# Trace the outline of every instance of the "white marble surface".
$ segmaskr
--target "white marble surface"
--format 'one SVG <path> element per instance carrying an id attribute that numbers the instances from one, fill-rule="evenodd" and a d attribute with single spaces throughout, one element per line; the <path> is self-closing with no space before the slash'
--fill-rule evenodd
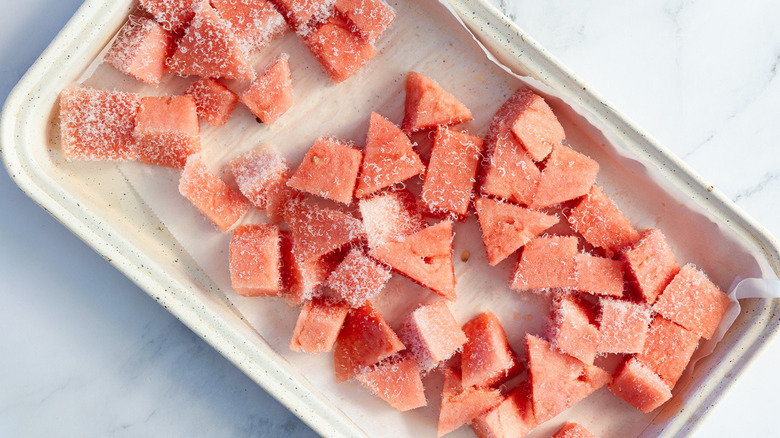
<path id="1" fill-rule="evenodd" d="M 3 171 L 0 177 L 0 243 L 0 436 L 314 436 L 313 432 L 34 203 L 24 196 Z M 613 104 L 695 168 L 704 177 L 776 235 L 780 235 L 780 154 L 775 150 L 780 136 L 780 78 L 777 73 L 780 62 L 780 3 L 769 0 L 749 0 L 739 5 L 727 0 L 618 2 L 590 0 L 530 1 L 490 0 Z M 775 416 L 780 404 L 776 396 L 780 389 L 775 363 L 780 363 L 780 340 L 775 339 L 712 411 L 696 437 L 777 436 Z M 0 100 L 4 101 L 9 91 L 82 2 L 75 0 L 0 0 L 5 12 L 0 18 Z"/>

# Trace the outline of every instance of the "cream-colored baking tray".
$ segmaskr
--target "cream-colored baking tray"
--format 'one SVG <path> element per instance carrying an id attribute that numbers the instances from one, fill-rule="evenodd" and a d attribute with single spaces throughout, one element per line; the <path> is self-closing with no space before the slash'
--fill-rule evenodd
<path id="1" fill-rule="evenodd" d="M 126 79 L 104 75 L 96 60 L 137 4 L 132 0 L 88 0 L 12 92 L 3 111 L 0 135 L 4 162 L 10 174 L 22 190 L 142 288 L 318 432 L 327 436 L 378 436 L 389 431 L 382 423 L 391 419 L 381 402 L 368 400 L 365 412 L 356 411 L 336 393 L 317 383 L 311 369 L 302 370 L 299 358 L 280 347 L 286 341 L 263 327 L 252 310 L 210 272 L 176 224 L 158 219 L 166 216 L 133 177 L 137 169 L 105 163 L 63 161 L 57 138 L 57 98 L 63 88 L 85 80 L 94 86 L 123 85 Z M 451 0 L 448 5 L 461 20 L 460 24 L 436 1 L 395 0 L 391 3 L 400 12 L 380 55 L 343 87 L 372 86 L 368 78 L 400 67 L 387 54 L 415 51 L 409 43 L 452 31 L 453 35 L 436 59 L 413 65 L 443 79 L 464 69 L 476 72 L 461 88 L 453 78 L 454 94 L 490 88 L 503 97 L 521 82 L 486 59 L 464 25 L 496 60 L 514 73 L 534 79 L 528 83 L 548 98 L 570 135 L 570 140 L 601 163 L 599 183 L 613 196 L 629 218 L 641 228 L 659 226 L 667 234 L 680 261 L 697 263 L 725 290 L 742 278 L 775 279 L 780 271 L 780 254 L 777 241 L 721 194 L 592 91 L 523 32 L 484 1 Z M 603 390 L 572 415 L 580 419 L 602 418 L 599 424 L 590 425 L 599 436 L 684 436 L 694 429 L 735 378 L 758 353 L 778 327 L 778 299 L 742 299 L 742 312 L 713 352 L 679 383 L 672 401 L 651 416 L 628 412 L 619 405 L 623 402 Z M 480 307 L 472 290 L 480 287 L 470 267 L 480 259 L 477 255 L 469 266 L 457 265 L 460 293 L 466 306 Z M 392 429 L 392 437 L 412 432 L 417 421 L 430 425 L 435 406 Z M 477 254 L 480 236 L 463 237 L 473 224 L 467 224 L 455 241 L 456 251 L 466 248 Z M 299 87 L 314 87 L 319 79 L 316 64 L 308 61 L 297 66 L 307 72 Z M 468 126 L 478 133 L 501 100 L 479 106 L 484 114 L 482 121 Z M 395 100 L 387 109 L 396 123 L 403 102 Z M 402 78 L 387 82 L 391 93 L 402 94 Z M 362 121 L 340 127 L 341 133 L 360 132 Z M 152 170 L 154 178 L 175 179 L 175 172 Z M 325 94 L 343 94 L 337 85 L 324 85 Z M 206 129 L 204 139 L 219 143 L 219 136 Z M 455 315 L 465 319 L 470 309 L 458 308 Z M 300 157 L 305 150 L 297 146 L 288 155 Z M 346 393 L 362 397 L 357 389 L 345 385 Z M 404 12 L 414 16 L 415 23 L 405 23 Z M 252 141 L 262 140 L 263 133 L 249 134 Z M 621 418 L 621 422 L 603 421 L 603 417 Z M 297 99 L 298 112 L 308 106 Z M 270 137 L 280 138 L 280 132 L 268 131 Z M 246 128 L 238 115 L 236 127 Z M 523 333 L 512 333 L 509 337 L 518 339 Z M 351 101 L 360 101 L 361 96 L 349 96 Z M 303 93 L 315 101 L 320 97 Z"/>

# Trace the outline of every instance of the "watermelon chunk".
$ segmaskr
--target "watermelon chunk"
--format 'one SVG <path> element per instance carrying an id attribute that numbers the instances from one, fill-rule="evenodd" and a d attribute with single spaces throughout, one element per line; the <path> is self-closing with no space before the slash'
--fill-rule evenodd
<path id="1" fill-rule="evenodd" d="M 512 95 L 498 112 L 504 116 L 504 121 L 510 128 L 515 137 L 535 161 L 540 161 L 547 157 L 556 145 L 560 145 L 565 138 L 565 133 L 559 121 L 543 98 L 528 89 L 520 89 Z"/>
<path id="2" fill-rule="evenodd" d="M 312 31 L 318 24 L 324 22 L 332 13 L 335 0 L 271 0 L 282 14 L 293 29 L 301 35 L 305 35 Z"/>
<path id="3" fill-rule="evenodd" d="M 210 171 L 197 154 L 188 158 L 179 182 L 179 192 L 189 200 L 222 231 L 228 231 L 248 210 L 249 206 L 240 194 L 234 191 L 217 176 Z"/>
<path id="4" fill-rule="evenodd" d="M 724 293 L 708 279 L 704 273 L 691 264 L 687 264 L 679 272 L 665 289 L 652 308 L 668 319 L 690 330 L 706 339 L 710 339 L 717 328 L 730 303 L 728 296 Z"/>
<path id="5" fill-rule="evenodd" d="M 595 183 L 586 196 L 582 198 L 576 206 L 572 208 L 567 218 L 572 227 L 586 239 L 593 246 L 603 248 L 609 258 L 622 249 L 639 241 L 640 235 L 610 199 Z"/>
<path id="6" fill-rule="evenodd" d="M 349 205 L 351 202 L 362 157 L 361 152 L 342 141 L 335 138 L 319 138 L 305 156 L 302 162 L 287 183 L 289 187 Z"/>
<path id="7" fill-rule="evenodd" d="M 536 236 L 557 223 L 559 218 L 515 205 L 479 196 L 475 201 L 475 208 L 479 222 L 488 256 L 488 260 L 491 266 L 495 266 Z"/>
<path id="8" fill-rule="evenodd" d="M 388 358 L 355 378 L 375 394 L 387 402 L 393 407 L 403 412 L 427 405 L 419 369 L 417 363 L 411 355 L 402 352 Z"/>
<path id="9" fill-rule="evenodd" d="M 188 25 L 195 15 L 195 7 L 204 0 L 141 0 L 140 2 L 144 9 L 154 16 L 155 20 L 166 30 L 175 34 L 180 33 Z"/>
<path id="10" fill-rule="evenodd" d="M 395 17 L 394 11 L 383 0 L 335 0 L 335 10 L 345 16 L 353 26 L 356 33 L 360 34 L 363 39 L 369 42 L 374 42 L 392 22 Z"/>
<path id="11" fill-rule="evenodd" d="M 577 288 L 576 270 L 577 240 L 576 236 L 538 236 L 525 244 L 513 276 L 511 287 L 515 289 L 538 289 L 561 288 Z"/>
<path id="12" fill-rule="evenodd" d="M 427 305 L 421 305 L 404 318 L 402 327 L 399 331 L 401 338 L 412 353 L 423 372 L 429 371 L 459 351 L 467 339 L 451 312 L 445 300 L 441 300 Z"/>
<path id="13" fill-rule="evenodd" d="M 600 338 L 598 328 L 595 324 L 595 312 L 582 300 L 572 295 L 564 295 L 556 298 L 553 302 L 549 327 L 548 329 L 552 346 L 557 350 L 572 356 L 587 364 L 593 364 Z"/>
<path id="14" fill-rule="evenodd" d="M 529 385 L 523 384 L 511 392 L 507 396 L 500 404 L 491 410 L 475 418 L 470 425 L 479 438 L 520 438 L 531 432 L 536 426 L 533 410 L 533 404 Z"/>
<path id="15" fill-rule="evenodd" d="M 601 295 L 617 297 L 622 297 L 624 290 L 624 278 L 623 271 L 624 265 L 622 261 L 609 259 L 584 253 L 576 255 L 576 264 L 577 288 L 579 291 L 597 295 Z"/>
<path id="16" fill-rule="evenodd" d="M 611 377 L 607 372 L 595 366 L 586 364 L 569 355 L 555 351 L 551 347 L 547 342 L 527 333 L 526 339 L 529 375 L 531 384 L 535 419 L 540 424 L 552 418 L 586 397 L 609 382 Z"/>
<path id="17" fill-rule="evenodd" d="M 481 190 L 483 194 L 494 196 L 506 200 L 525 205 L 530 205 L 537 190 L 541 176 L 541 172 L 531 157 L 516 140 L 507 125 L 499 122 L 488 134 L 486 150 L 488 159 L 483 170 Z"/>
<path id="18" fill-rule="evenodd" d="M 293 240 L 289 232 L 282 232 L 282 249 L 284 282 L 288 289 L 283 293 L 289 306 L 298 306 L 310 299 L 317 294 L 325 287 L 328 277 L 338 264 L 340 254 L 336 252 L 319 257 L 306 258 L 293 252 Z"/>
<path id="19" fill-rule="evenodd" d="M 119 70 L 149 85 L 157 86 L 162 78 L 166 70 L 165 63 L 166 58 L 171 55 L 175 47 L 173 36 L 153 20 L 143 17 L 130 16 L 128 20 L 121 29 L 103 60 Z"/>
<path id="20" fill-rule="evenodd" d="M 275 223 L 281 223 L 288 208 L 297 205 L 302 199 L 302 194 L 293 189 L 288 187 L 286 183 L 289 178 L 289 169 L 283 156 L 276 150 L 260 147 L 245 153 L 232 160 L 230 164 L 231 170 L 240 191 L 254 206 L 260 209 L 265 209 L 270 220 Z"/>
<path id="21" fill-rule="evenodd" d="M 335 210 L 310 206 L 302 203 L 298 203 L 288 209 L 285 220 L 289 226 L 293 239 L 293 252 L 305 259 L 311 259 L 318 258 L 341 248 L 364 237 L 364 228 L 359 220 L 345 213 Z"/>
<path id="22" fill-rule="evenodd" d="M 608 387 L 615 394 L 636 408 L 645 413 L 651 412 L 660 406 L 672 397 L 671 390 L 660 377 L 635 358 L 630 358 L 619 367 Z"/>
<path id="23" fill-rule="evenodd" d="M 568 422 L 552 436 L 555 438 L 596 438 L 596 436 L 591 433 L 583 426 L 577 423 Z"/>
<path id="24" fill-rule="evenodd" d="M 178 96 L 144 97 L 140 100 L 141 104 L 136 115 L 134 135 L 137 142 L 138 158 L 142 163 L 161 166 L 179 168 L 184 167 L 187 157 L 200 151 L 200 128 L 195 101 L 190 95 Z"/>
<path id="25" fill-rule="evenodd" d="M 452 301 L 456 299 L 454 267 L 452 258 L 453 254 L 452 240 L 454 235 L 451 221 L 443 221 L 439 223 L 409 235 L 402 240 L 387 243 L 373 250 L 372 255 L 378 260 L 391 266 L 393 269 Z"/>
<path id="26" fill-rule="evenodd" d="M 515 353 L 509 345 L 506 334 L 497 317 L 489 310 L 478 315 L 462 327 L 467 339 L 463 347 L 461 368 L 464 387 L 476 386 L 481 387 L 491 387 L 499 385 L 520 372 L 521 366 Z"/>
<path id="27" fill-rule="evenodd" d="M 60 94 L 60 123 L 62 154 L 68 160 L 131 160 L 137 157 L 135 138 L 133 134 L 135 125 L 136 114 L 140 105 L 140 99 L 137 94 L 114 91 L 109 91 L 80 88 L 64 89 Z"/>
<path id="28" fill-rule="evenodd" d="M 416 199 L 410 192 L 404 190 L 381 193 L 371 197 L 360 199 L 359 204 L 360 211 L 366 231 L 369 248 L 374 250 L 390 242 L 403 240 L 407 236 L 421 230 L 427 225 L 417 207 Z"/>
<path id="29" fill-rule="evenodd" d="M 436 130 L 430 163 L 424 181 L 421 198 L 423 204 L 432 214 L 449 216 L 458 220 L 464 219 L 468 210 L 473 194 L 477 168 L 480 162 L 483 142 L 480 138 L 442 126 Z"/>
<path id="30" fill-rule="evenodd" d="M 411 133 L 434 128 L 440 125 L 450 126 L 466 122 L 472 119 L 472 114 L 470 110 L 452 95 L 446 91 L 436 82 L 423 74 L 415 72 L 408 72 L 406 83 L 405 114 L 402 124 L 402 128 L 405 132 Z"/>
<path id="31" fill-rule="evenodd" d="M 361 307 L 368 300 L 379 294 L 391 276 L 391 271 L 368 257 L 359 248 L 353 248 L 335 270 L 331 274 L 328 279 L 328 286 L 335 291 L 351 307 Z"/>
<path id="32" fill-rule="evenodd" d="M 268 0 L 211 0 L 212 5 L 223 19 L 231 23 L 231 27 L 236 37 L 247 52 L 261 48 L 280 35 L 288 28 L 284 18 Z"/>
<path id="33" fill-rule="evenodd" d="M 560 144 L 554 146 L 542 172 L 538 187 L 530 206 L 537 209 L 552 206 L 587 194 L 595 182 L 599 166 L 597 162 L 586 156 L 566 146 Z"/>
<path id="34" fill-rule="evenodd" d="M 379 114 L 372 112 L 367 137 L 363 160 L 355 194 L 358 199 L 384 188 L 408 179 L 425 171 L 425 167 L 417 154 L 411 141 L 400 129 Z"/>
<path id="35" fill-rule="evenodd" d="M 448 369 L 445 372 L 443 392 L 436 437 L 440 437 L 454 430 L 496 407 L 501 403 L 503 398 L 498 390 L 486 388 L 464 388 L 461 383 L 461 379 L 456 370 Z"/>
<path id="36" fill-rule="evenodd" d="M 282 54 L 253 82 L 249 88 L 240 94 L 239 100 L 246 105 L 255 116 L 264 123 L 271 125 L 293 106 L 293 95 L 291 73 L 289 67 L 289 58 L 288 54 Z"/>
<path id="37" fill-rule="evenodd" d="M 298 317 L 290 345 L 290 350 L 311 353 L 319 353 L 328 352 L 332 350 L 342 326 L 349 311 L 348 305 L 323 297 L 315 297 L 305 303 Z"/>
<path id="38" fill-rule="evenodd" d="M 652 315 L 651 310 L 646 304 L 606 298 L 600 298 L 600 311 L 599 325 L 600 341 L 598 347 L 598 353 L 640 353 L 644 348 Z"/>
<path id="39" fill-rule="evenodd" d="M 309 50 L 322 66 L 330 78 L 337 83 L 342 82 L 354 74 L 366 63 L 379 53 L 373 46 L 351 31 L 349 23 L 341 16 L 333 15 L 321 26 L 316 30 L 311 32 L 304 38 L 304 42 Z"/>
<path id="40" fill-rule="evenodd" d="M 639 240 L 622 252 L 622 257 L 626 263 L 626 271 L 629 282 L 642 300 L 650 304 L 654 303 L 657 298 L 678 272 L 680 268 L 662 232 L 657 229 L 649 229 L 642 233 Z"/>
<path id="41" fill-rule="evenodd" d="M 641 363 L 647 366 L 650 370 L 659 375 L 666 385 L 673 388 L 685 369 L 698 345 L 700 336 L 693 332 L 660 316 L 656 316 L 651 325 L 643 350 L 635 356 Z"/>
<path id="42" fill-rule="evenodd" d="M 274 225 L 262 224 L 264 225 L 246 225 L 237 227 L 234 231 L 229 245 L 229 265 L 232 288 L 239 294 L 245 296 L 278 296 L 283 289 L 281 267 L 281 237 L 279 228 Z"/>
<path id="43" fill-rule="evenodd" d="M 336 382 L 343 382 L 367 371 L 369 367 L 398 352 L 405 349 L 404 345 L 386 321 L 369 301 L 363 306 L 349 311 L 338 337 L 334 350 Z"/>
<path id="44" fill-rule="evenodd" d="M 202 78 L 190 85 L 184 94 L 192 96 L 195 102 L 198 115 L 214 126 L 221 126 L 226 123 L 238 103 L 238 96 L 232 91 L 217 81 L 209 78 Z"/>

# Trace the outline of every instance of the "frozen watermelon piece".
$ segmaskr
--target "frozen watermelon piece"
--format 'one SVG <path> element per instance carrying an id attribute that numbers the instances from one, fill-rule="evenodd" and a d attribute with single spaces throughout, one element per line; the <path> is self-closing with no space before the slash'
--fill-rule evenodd
<path id="1" fill-rule="evenodd" d="M 302 35 L 306 35 L 318 26 L 318 24 L 323 22 L 332 14 L 335 0 L 271 0 L 282 14 L 293 29 L 298 33 Z"/>
<path id="2" fill-rule="evenodd" d="M 166 71 L 165 61 L 172 53 L 175 47 L 175 42 L 173 36 L 157 23 L 149 18 L 130 16 L 125 24 L 121 29 L 103 60 L 119 70 L 149 85 L 157 86 Z"/>
<path id="3" fill-rule="evenodd" d="M 455 430 L 499 405 L 503 399 L 499 391 L 495 389 L 470 387 L 465 389 L 462 385 L 460 376 L 455 370 L 448 368 L 445 372 L 443 392 L 437 431 L 437 438 Z"/>
<path id="4" fill-rule="evenodd" d="M 467 338 L 467 342 L 463 345 L 461 369 L 464 387 L 478 386 L 483 387 L 493 387 L 501 384 L 518 373 L 521 367 L 516 355 L 509 345 L 506 334 L 497 317 L 489 310 L 478 315 L 463 326 L 463 331 Z"/>
<path id="5" fill-rule="evenodd" d="M 188 25 L 195 15 L 196 6 L 204 0 L 141 0 L 140 2 L 144 9 L 149 12 L 162 27 L 168 31 L 178 35 Z"/>
<path id="6" fill-rule="evenodd" d="M 359 248 L 353 248 L 328 278 L 328 286 L 336 292 L 351 307 L 361 307 L 368 300 L 379 294 L 391 276 L 391 271 L 367 256 Z"/>
<path id="7" fill-rule="evenodd" d="M 662 232 L 657 229 L 649 229 L 641 233 L 639 240 L 622 252 L 622 257 L 626 263 L 626 273 L 629 283 L 643 301 L 653 305 L 657 298 L 680 270 L 679 266 Z"/>
<path id="8" fill-rule="evenodd" d="M 591 433 L 583 426 L 577 423 L 568 422 L 552 436 L 555 438 L 596 438 L 596 436 Z"/>
<path id="9" fill-rule="evenodd" d="M 307 205 L 303 203 L 298 203 L 288 208 L 285 219 L 293 236 L 293 252 L 305 259 L 318 258 L 343 247 L 364 237 L 365 233 L 361 221 L 345 213 L 335 210 Z"/>
<path id="10" fill-rule="evenodd" d="M 525 244 L 513 276 L 511 287 L 515 289 L 538 289 L 561 288 L 577 288 L 576 268 L 577 240 L 576 236 L 537 236 Z"/>
<path id="11" fill-rule="evenodd" d="M 321 26 L 307 35 L 304 39 L 305 45 L 322 66 L 328 75 L 334 82 L 339 83 L 344 81 L 355 73 L 378 53 L 374 46 L 365 41 L 361 37 L 350 30 L 348 21 L 338 15 L 333 15 Z"/>
<path id="12" fill-rule="evenodd" d="M 386 321 L 369 301 L 364 306 L 350 310 L 338 337 L 334 350 L 334 354 L 336 381 L 340 383 L 367 371 L 369 367 L 398 352 L 405 349 L 404 345 Z"/>
<path id="13" fill-rule="evenodd" d="M 290 349 L 294 351 L 313 353 L 319 353 L 328 352 L 332 350 L 342 326 L 349 311 L 349 306 L 342 302 L 338 302 L 326 297 L 315 297 L 305 303 L 301 309 L 290 344 Z"/>
<path id="14" fill-rule="evenodd" d="M 625 361 L 618 369 L 608 387 L 613 393 L 644 413 L 651 412 L 669 400 L 672 396 L 671 390 L 658 375 L 654 373 L 646 366 L 633 357 Z"/>
<path id="15" fill-rule="evenodd" d="M 135 138 L 133 134 L 135 125 L 136 114 L 140 105 L 140 98 L 135 93 L 78 88 L 68 88 L 60 92 L 60 123 L 62 154 L 68 160 L 131 160 L 137 157 Z"/>
<path id="16" fill-rule="evenodd" d="M 390 242 L 373 250 L 371 255 L 378 260 L 391 266 L 394 270 L 427 287 L 451 301 L 456 299 L 454 267 L 453 262 L 453 225 L 451 221 L 443 221 L 409 235 L 402 240 Z"/>
<path id="17" fill-rule="evenodd" d="M 349 205 L 351 202 L 362 157 L 362 153 L 339 139 L 323 137 L 318 139 L 305 156 L 302 162 L 287 183 L 289 187 Z"/>
<path id="18" fill-rule="evenodd" d="M 238 103 L 238 96 L 232 91 L 214 79 L 206 78 L 202 78 L 189 86 L 185 94 L 192 96 L 195 102 L 198 115 L 214 126 L 221 126 L 226 123 Z"/>
<path id="19" fill-rule="evenodd" d="M 598 328 L 595 324 L 596 315 L 594 310 L 586 303 L 573 295 L 564 295 L 554 299 L 548 331 L 553 348 L 574 357 L 587 364 L 593 364 L 600 338 Z"/>
<path id="20" fill-rule="evenodd" d="M 710 281 L 704 273 L 691 264 L 687 264 L 677 274 L 663 292 L 654 305 L 653 309 L 668 319 L 690 330 L 706 339 L 710 339 L 717 328 L 730 303 L 729 297 Z"/>
<path id="21" fill-rule="evenodd" d="M 552 349 L 548 342 L 527 333 L 526 339 L 529 375 L 531 384 L 535 419 L 540 424 L 552 418 L 586 397 L 596 390 L 607 384 L 610 380 L 610 375 L 602 369 L 595 366 L 586 364 L 567 354 L 557 352 Z"/>
<path id="22" fill-rule="evenodd" d="M 260 121 L 268 125 L 272 124 L 293 106 L 293 95 L 291 73 L 289 67 L 289 58 L 288 54 L 282 54 L 254 81 L 248 89 L 241 93 L 240 99 Z"/>
<path id="23" fill-rule="evenodd" d="M 289 232 L 282 232 L 282 249 L 284 284 L 288 287 L 283 294 L 289 306 L 298 306 L 320 293 L 326 285 L 328 277 L 338 264 L 340 254 L 336 252 L 319 257 L 306 258 L 293 252 L 293 240 Z"/>
<path id="24" fill-rule="evenodd" d="M 278 296 L 283 290 L 281 265 L 282 261 L 281 250 L 281 237 L 279 228 L 274 225 L 264 224 L 239 226 L 233 232 L 229 247 L 229 265 L 232 288 L 239 294 L 245 296 Z"/>
<path id="25" fill-rule="evenodd" d="M 635 358 L 659 375 L 666 385 L 673 388 L 685 369 L 698 345 L 700 336 L 693 332 L 660 316 L 656 316 L 652 323 L 643 349 Z"/>
<path id="26" fill-rule="evenodd" d="M 600 340 L 597 351 L 601 353 L 642 353 L 648 334 L 648 328 L 652 315 L 650 307 L 646 304 L 601 297 L 600 302 L 600 310 L 599 325 Z"/>
<path id="27" fill-rule="evenodd" d="M 370 369 L 355 378 L 375 394 L 387 402 L 393 407 L 403 412 L 425 406 L 427 403 L 418 365 L 411 355 L 401 352 L 384 360 Z"/>
<path id="28" fill-rule="evenodd" d="M 572 227 L 586 239 L 593 246 L 603 248 L 609 258 L 622 249 L 633 244 L 639 240 L 640 235 L 617 207 L 601 189 L 598 185 L 594 184 L 586 196 L 582 198 L 576 206 L 570 210 L 567 218 Z"/>
<path id="29" fill-rule="evenodd" d="M 246 212 L 250 207 L 241 195 L 232 189 L 217 176 L 209 170 L 198 154 L 188 157 L 179 182 L 179 192 L 189 200 L 222 231 L 228 231 Z"/>
<path id="30" fill-rule="evenodd" d="M 587 194 L 595 183 L 599 166 L 596 161 L 566 146 L 560 144 L 554 146 L 542 172 L 538 187 L 531 204 L 531 208 L 544 208 L 577 198 Z"/>
<path id="31" fill-rule="evenodd" d="M 360 199 L 359 204 L 360 211 L 366 231 L 369 249 L 374 250 L 390 242 L 403 240 L 407 236 L 421 230 L 427 225 L 418 209 L 415 196 L 405 190 L 384 192 L 368 198 Z"/>
<path id="32" fill-rule="evenodd" d="M 533 404 L 529 385 L 522 384 L 517 388 L 509 393 L 505 399 L 496 407 L 472 420 L 470 426 L 479 438 L 521 438 L 531 432 L 536 426 L 533 410 Z"/>
<path id="33" fill-rule="evenodd" d="M 250 62 L 239 41 L 233 33 L 230 23 L 220 17 L 207 1 L 202 1 L 196 7 L 196 13 L 174 53 L 167 61 L 167 67 L 170 72 L 184 76 L 191 75 L 214 78 L 239 79 L 255 79 L 255 73 Z"/>
<path id="34" fill-rule="evenodd" d="M 596 295 L 601 295 L 617 297 L 622 297 L 624 290 L 624 274 L 623 276 L 624 264 L 622 261 L 600 257 L 584 253 L 576 255 L 577 290 Z"/>
<path id="35" fill-rule="evenodd" d="M 245 153 L 233 159 L 230 164 L 231 171 L 238 186 L 243 195 L 257 208 L 264 209 L 268 206 L 272 188 L 282 184 L 286 184 L 289 170 L 286 160 L 276 149 L 261 146 Z"/>
<path id="36" fill-rule="evenodd" d="M 486 141 L 486 145 L 488 159 L 483 170 L 481 189 L 481 193 L 524 205 L 530 205 L 537 190 L 541 176 L 541 172 L 531 157 L 516 140 L 507 125 L 499 122 L 495 128 L 491 128 Z"/>
<path id="37" fill-rule="evenodd" d="M 141 104 L 136 115 L 134 135 L 137 142 L 138 158 L 142 163 L 161 166 L 179 168 L 184 167 L 187 157 L 200 151 L 200 128 L 195 101 L 190 95 L 177 96 L 144 97 L 140 99 Z"/>
<path id="38" fill-rule="evenodd" d="M 389 5 L 382 0 L 335 0 L 335 10 L 345 16 L 353 26 L 356 33 L 360 34 L 363 39 L 369 42 L 375 41 L 392 22 L 395 17 L 395 13 Z"/>
<path id="39" fill-rule="evenodd" d="M 559 222 L 559 218 L 512 204 L 483 197 L 475 199 L 475 208 L 482 232 L 484 242 L 487 252 L 490 265 L 494 266 L 502 261 L 533 238 Z"/>
<path id="40" fill-rule="evenodd" d="M 405 107 L 405 114 L 401 127 L 407 134 L 434 128 L 440 125 L 450 126 L 466 122 L 472 119 L 472 112 L 451 94 L 446 91 L 436 82 L 430 78 L 420 73 L 414 71 L 407 73 Z"/>
<path id="41" fill-rule="evenodd" d="M 505 115 L 505 122 L 510 128 L 516 138 L 535 161 L 540 161 L 547 157 L 556 145 L 560 145 L 566 136 L 563 128 L 552 110 L 543 98 L 528 89 L 521 89 L 509 98 L 500 111 Z"/>
<path id="42" fill-rule="evenodd" d="M 429 166 L 425 176 L 421 197 L 422 202 L 432 214 L 448 216 L 454 219 L 463 220 L 468 212 L 469 205 L 474 194 L 474 188 L 477 168 L 482 158 L 481 154 L 483 143 L 481 139 L 463 132 L 455 131 L 441 125 L 436 131 Z"/>
<path id="43" fill-rule="evenodd" d="M 231 27 L 236 37 L 247 52 L 261 48 L 280 35 L 287 29 L 287 25 L 282 14 L 278 12 L 271 2 L 267 0 L 211 0 L 211 4 L 221 17 L 231 23 Z"/>
<path id="44" fill-rule="evenodd" d="M 440 300 L 430 304 L 419 306 L 404 318 L 399 334 L 407 347 L 412 353 L 423 372 L 429 371 L 458 352 L 466 341 L 466 336 L 452 314 L 445 300 Z"/>
<path id="45" fill-rule="evenodd" d="M 358 199 L 384 188 L 408 179 L 425 171 L 425 167 L 420 158 L 414 150 L 414 146 L 408 137 L 395 125 L 377 113 L 372 112 L 370 120 L 363 160 L 355 194 Z"/>

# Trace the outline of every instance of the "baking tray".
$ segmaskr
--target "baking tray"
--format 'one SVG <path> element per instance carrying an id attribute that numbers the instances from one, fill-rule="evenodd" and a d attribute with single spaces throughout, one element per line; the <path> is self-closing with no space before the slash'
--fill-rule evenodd
<path id="1" fill-rule="evenodd" d="M 4 108 L 0 132 L 4 161 L 9 173 L 21 189 L 88 244 L 318 432 L 327 436 L 365 436 L 370 434 L 326 397 L 268 343 L 234 305 L 229 292 L 222 290 L 159 219 L 155 211 L 115 166 L 63 161 L 56 140 L 58 91 L 88 75 L 94 63 L 136 4 L 131 1 L 88 0 L 11 93 Z M 780 259 L 777 242 L 718 191 L 704 182 L 690 169 L 598 96 L 529 37 L 491 6 L 481 1 L 456 0 L 449 3 L 460 19 L 488 51 L 513 72 L 536 79 L 559 97 L 552 100 L 556 112 L 567 113 L 566 101 L 583 109 L 585 114 L 565 114 L 571 124 L 598 124 L 609 138 L 592 138 L 592 144 L 618 144 L 619 155 L 629 158 L 623 170 L 637 174 L 650 172 L 656 183 L 685 201 L 687 209 L 739 244 L 742 250 L 760 256 L 742 266 L 728 260 L 697 260 L 709 273 L 722 266 L 750 277 L 769 277 L 778 273 Z M 773 317 L 779 305 L 776 299 L 743 299 L 741 314 L 713 354 L 697 365 L 696 371 L 675 389 L 675 398 L 641 428 L 641 435 L 687 435 L 774 333 L 780 321 Z M 628 199 L 622 199 L 621 207 L 634 209 Z"/>

